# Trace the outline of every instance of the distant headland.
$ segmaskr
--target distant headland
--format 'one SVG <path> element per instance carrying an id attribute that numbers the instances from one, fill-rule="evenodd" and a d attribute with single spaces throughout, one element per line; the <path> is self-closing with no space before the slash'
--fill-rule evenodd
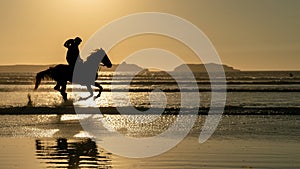
<path id="1" fill-rule="evenodd" d="M 190 64 L 177 66 L 174 70 L 174 71 L 179 72 L 183 72 L 187 70 L 186 67 L 187 65 L 191 71 L 194 72 L 206 72 L 206 69 L 215 70 L 221 70 L 219 69 L 223 67 L 224 71 L 227 72 L 239 72 L 240 70 L 234 68 L 226 65 L 222 65 L 211 63 L 207 64 Z M 24 72 L 35 73 L 49 68 L 50 67 L 55 66 L 53 65 L 3 65 L 1 66 L 0 67 L 0 72 Z M 145 68 L 143 68 L 135 64 L 129 64 L 124 62 L 120 64 L 113 64 L 112 68 L 101 67 L 102 72 L 103 71 L 114 71 L 118 68 L 121 71 L 129 71 L 127 72 L 134 71 L 138 71 L 145 70 Z"/>

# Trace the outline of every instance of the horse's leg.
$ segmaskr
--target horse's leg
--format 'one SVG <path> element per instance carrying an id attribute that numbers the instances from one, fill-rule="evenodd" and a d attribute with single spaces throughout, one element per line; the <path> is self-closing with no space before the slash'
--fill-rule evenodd
<path id="1" fill-rule="evenodd" d="M 66 100 L 67 102 L 67 97 L 66 88 L 67 82 L 65 82 L 60 85 L 62 86 L 60 92 L 65 102 Z"/>
<path id="2" fill-rule="evenodd" d="M 103 88 L 99 83 L 95 82 L 95 86 L 99 88 L 99 92 L 97 96 L 95 96 L 95 99 L 99 97 L 100 97 L 101 93 L 103 90 Z"/>
<path id="3" fill-rule="evenodd" d="M 92 97 L 93 95 L 93 90 L 91 86 L 92 85 L 86 85 L 88 92 L 89 90 L 90 95 L 86 97 L 83 97 L 79 98 L 79 101 L 84 100 L 86 100 Z"/>
<path id="4" fill-rule="evenodd" d="M 56 90 L 60 92 L 61 91 L 60 88 L 61 85 L 60 82 L 57 82 L 54 88 L 54 90 Z"/>
<path id="5" fill-rule="evenodd" d="M 94 94 L 93 90 L 91 85 L 86 85 L 87 90 L 90 92 L 90 95 L 86 97 L 81 97 L 80 96 L 79 101 L 84 100 L 86 100 L 92 97 Z"/>
<path id="6" fill-rule="evenodd" d="M 88 90 L 90 94 L 87 98 L 89 98 L 93 96 L 93 90 L 91 86 L 92 85 L 86 85 L 87 89 Z"/>

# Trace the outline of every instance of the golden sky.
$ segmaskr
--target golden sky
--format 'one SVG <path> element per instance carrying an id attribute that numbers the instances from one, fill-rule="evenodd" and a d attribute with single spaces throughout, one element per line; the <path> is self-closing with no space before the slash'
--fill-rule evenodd
<path id="1" fill-rule="evenodd" d="M 66 63 L 65 59 L 66 49 L 62 46 L 65 40 L 79 36 L 83 39 L 83 43 L 80 47 L 100 28 L 114 20 L 127 15 L 139 12 L 161 12 L 173 14 L 185 19 L 194 24 L 205 33 L 212 42 L 218 52 L 223 63 L 244 70 L 300 70 L 300 1 L 296 0 L 125 0 L 28 0 L 24 1 L 16 0 L 2 0 L 0 4 L 0 16 L 1 24 L 0 33 L 1 65 L 22 64 L 49 64 Z M 113 63 L 118 63 L 133 52 L 145 48 L 162 48 L 170 51 L 178 55 L 187 63 L 198 63 L 199 59 L 187 48 L 176 40 L 156 35 L 146 35 L 142 37 L 133 37 L 116 45 L 109 53 Z"/>

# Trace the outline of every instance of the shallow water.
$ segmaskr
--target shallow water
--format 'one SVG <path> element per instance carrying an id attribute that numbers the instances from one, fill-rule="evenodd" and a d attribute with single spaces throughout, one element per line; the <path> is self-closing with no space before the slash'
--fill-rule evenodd
<path id="1" fill-rule="evenodd" d="M 137 107 L 150 107 L 149 95 L 153 89 L 163 90 L 167 100 L 167 107 L 176 108 L 182 107 L 181 102 L 181 94 L 192 95 L 200 89 L 200 101 L 199 105 L 202 107 L 209 107 L 211 101 L 210 82 L 205 73 L 199 73 L 195 75 L 197 87 L 191 86 L 191 82 L 193 77 L 185 76 L 185 74 L 178 74 L 178 83 L 182 84 L 183 88 L 179 92 L 177 83 L 165 73 L 155 73 L 138 75 L 131 81 L 129 81 L 130 73 L 126 72 L 114 75 L 113 72 L 101 72 L 97 81 L 102 84 L 104 91 L 99 99 L 96 100 L 96 105 L 100 107 L 118 107 L 131 106 L 123 97 L 112 99 L 112 94 L 124 93 L 128 92 L 131 104 Z M 232 72 L 226 74 L 227 90 L 226 106 L 251 107 L 300 107 L 300 72 L 292 72 L 293 77 L 289 76 L 291 72 Z M 63 102 L 62 98 L 58 92 L 53 90 L 55 84 L 53 81 L 45 80 L 36 91 L 33 91 L 34 73 L 0 73 L 0 107 L 17 107 L 26 106 L 28 102 L 28 94 L 30 94 L 34 106 L 51 107 L 59 106 Z M 88 95 L 84 87 L 68 85 L 67 93 L 70 100 L 78 100 L 80 92 Z M 154 106 L 160 104 L 161 98 L 153 100 Z M 114 93 L 109 91 L 113 89 Z M 128 87 L 126 84 L 130 84 Z"/>
<path id="2" fill-rule="evenodd" d="M 198 144 L 198 137 L 202 126 L 206 116 L 199 116 L 193 128 L 188 136 L 174 148 L 161 155 L 149 158 L 142 158 L 138 159 L 122 157 L 103 148 L 100 142 L 93 141 L 92 137 L 88 132 L 83 130 L 78 120 L 80 118 L 76 115 L 64 115 L 60 116 L 54 115 L 2 115 L 0 118 L 1 123 L 0 132 L 1 133 L 0 140 L 1 145 L 0 158 L 1 168 L 14 168 L 18 169 L 41 168 L 117 168 L 123 169 L 130 168 L 191 168 L 214 168 L 218 169 L 229 168 L 299 168 L 300 146 L 299 116 L 286 116 L 282 115 L 274 116 L 247 115 L 239 116 L 223 116 L 223 117 L 216 131 L 210 139 L 203 144 Z M 172 123 L 176 117 L 172 115 L 166 115 L 162 117 L 163 121 L 158 121 L 148 126 L 142 127 L 138 124 L 128 120 L 126 116 L 122 118 L 117 115 L 108 115 L 102 118 L 115 129 L 127 137 L 132 137 L 139 138 L 152 136 L 163 131 L 168 123 Z M 180 134 L 181 130 L 173 130 L 174 135 Z"/>
<path id="3" fill-rule="evenodd" d="M 181 135 L 188 127 L 191 122 L 191 115 L 163 115 L 159 116 L 142 114 L 128 115 L 58 115 L 54 114 L 50 115 L 46 113 L 38 115 L 0 115 L 0 169 L 64 168 L 68 169 L 83 168 L 118 168 L 122 169 L 141 168 L 149 169 L 156 168 L 215 168 L 219 169 L 230 168 L 277 168 L 282 169 L 291 168 L 300 169 L 300 130 L 299 126 L 300 116 L 296 115 L 248 115 L 246 107 L 254 107 L 255 112 L 267 107 L 278 108 L 284 108 L 288 111 L 300 106 L 300 72 L 293 72 L 293 77 L 289 77 L 289 72 L 243 72 L 238 74 L 232 73 L 227 76 L 228 87 L 226 106 L 233 106 L 242 108 L 237 110 L 239 115 L 223 115 L 217 129 L 209 140 L 203 144 L 199 144 L 198 140 L 202 127 L 207 116 L 203 115 L 197 116 L 195 124 L 183 141 L 167 152 L 150 158 L 140 158 L 136 159 L 124 157 L 104 148 L 100 138 L 111 137 L 106 131 L 116 131 L 126 137 L 140 139 L 155 136 L 167 130 L 180 116 L 184 121 L 171 129 L 172 135 L 162 137 L 163 141 L 173 139 Z M 34 74 L 30 73 L 25 74 L 15 73 L 0 73 L 0 108 L 15 107 L 22 107 L 28 104 L 28 93 L 32 102 L 32 111 L 37 107 L 71 107 L 63 102 L 60 94 L 52 89 L 55 84 L 51 81 L 45 81 L 37 91 L 32 91 Z M 182 108 L 180 96 L 181 92 L 177 91 L 176 84 L 164 74 L 153 74 L 155 81 L 147 76 L 138 76 L 131 85 L 130 98 L 131 104 L 121 98 L 113 100 L 110 92 L 112 73 L 108 71 L 98 78 L 105 90 L 99 99 L 87 106 L 94 106 L 107 108 L 112 107 L 127 107 L 133 105 L 139 108 L 150 108 L 149 95 L 151 90 L 156 88 L 166 90 L 167 108 Z M 190 78 L 183 75 L 179 77 L 185 88 L 184 94 L 191 95 L 200 89 L 200 107 L 209 107 L 211 99 L 210 86 L 208 79 L 201 73 L 197 78 L 198 88 L 189 88 Z M 92 132 L 83 129 L 79 121 L 80 117 L 86 123 L 92 119 L 103 126 L 98 131 L 101 137 L 96 141 Z M 115 85 L 119 92 L 126 92 L 126 86 L 128 74 L 120 74 Z M 78 93 L 71 94 L 72 86 L 68 90 L 70 100 L 78 100 Z M 161 99 L 156 99 L 152 105 L 161 105 Z M 123 146 L 125 150 L 129 146 L 121 144 L 115 146 Z M 83 88 L 78 88 L 83 92 Z"/>
<path id="4" fill-rule="evenodd" d="M 77 137 L 92 136 L 87 133 L 83 132 L 85 130 L 81 127 L 79 119 L 95 118 L 96 123 L 105 123 L 108 127 L 120 132 L 125 135 L 131 137 L 148 137 L 156 135 L 167 129 L 170 124 L 173 124 L 178 116 L 174 115 L 166 115 L 151 117 L 151 115 L 107 115 L 103 116 L 81 115 L 80 116 L 76 115 L 2 115 L 0 118 L 0 137 L 29 137 L 33 138 L 48 137 Z M 300 116 L 296 115 L 227 115 L 222 117 L 218 127 L 214 135 L 216 139 L 243 137 L 246 139 L 251 138 L 262 137 L 259 139 L 264 139 L 263 136 L 267 138 L 276 137 L 289 140 L 300 141 L 300 131 L 299 127 L 300 121 Z M 203 115 L 198 116 L 190 134 L 196 136 L 200 133 L 202 127 L 207 116 Z M 191 115 L 181 115 L 183 122 L 178 128 L 174 128 L 173 135 L 180 134 L 181 131 L 185 130 L 185 124 L 189 123 L 191 119 Z M 148 118 L 154 121 L 147 123 L 139 121 L 139 118 L 146 119 Z M 107 128 L 103 128 L 104 131 Z"/>

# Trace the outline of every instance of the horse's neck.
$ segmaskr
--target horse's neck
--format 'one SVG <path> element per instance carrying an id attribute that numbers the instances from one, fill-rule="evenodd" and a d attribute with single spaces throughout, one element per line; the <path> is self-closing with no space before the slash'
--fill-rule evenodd
<path id="1" fill-rule="evenodd" d="M 103 58 L 103 56 L 97 56 L 99 57 L 95 56 L 94 57 L 96 58 L 88 58 L 84 63 L 88 65 L 95 65 L 93 64 L 98 65 L 99 65 L 101 61 Z"/>

